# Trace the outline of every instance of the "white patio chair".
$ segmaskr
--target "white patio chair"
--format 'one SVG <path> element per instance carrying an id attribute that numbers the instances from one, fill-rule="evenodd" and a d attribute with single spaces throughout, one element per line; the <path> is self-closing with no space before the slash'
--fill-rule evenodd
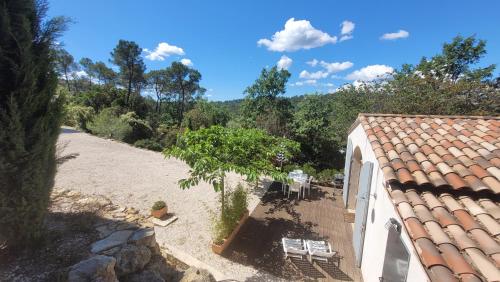
<path id="1" fill-rule="evenodd" d="M 309 261 L 312 261 L 314 259 L 322 261 L 329 262 L 327 261 L 338 253 L 333 251 L 332 252 L 331 246 L 329 242 L 321 241 L 306 240 L 306 244 L 309 256 Z"/>
<path id="2" fill-rule="evenodd" d="M 303 174 L 303 171 L 299 169 L 297 169 L 293 171 L 294 173 L 299 174 Z"/>
<path id="3" fill-rule="evenodd" d="M 292 239 L 284 237 L 282 239 L 282 243 L 285 256 L 285 259 L 289 257 L 291 257 L 300 258 L 302 261 L 303 256 L 307 255 L 307 249 L 304 241 L 300 239 Z"/>
<path id="4" fill-rule="evenodd" d="M 306 181 L 304 184 L 304 194 L 305 194 L 305 190 L 307 189 L 309 194 L 309 198 L 311 194 L 311 186 L 312 178 L 314 177 L 310 176 Z M 305 197 L 305 195 L 303 196 Z"/>
<path id="5" fill-rule="evenodd" d="M 289 183 L 288 194 L 288 198 L 290 197 L 290 193 L 292 192 L 296 192 L 297 194 L 297 199 L 300 199 L 300 195 L 302 187 L 302 183 L 295 181 L 293 181 L 290 185 Z"/>
<path id="6" fill-rule="evenodd" d="M 287 185 L 285 181 L 283 181 L 282 184 L 282 191 L 285 196 Z"/>

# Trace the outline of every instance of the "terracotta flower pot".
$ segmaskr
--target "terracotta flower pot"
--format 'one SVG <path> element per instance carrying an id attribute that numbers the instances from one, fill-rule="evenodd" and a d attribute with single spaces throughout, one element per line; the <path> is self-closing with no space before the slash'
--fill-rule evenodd
<path id="1" fill-rule="evenodd" d="M 238 224 L 232 232 L 228 237 L 228 238 L 223 239 L 223 243 L 221 244 L 216 244 L 212 242 L 211 246 L 214 253 L 221 255 L 224 251 L 234 239 L 239 230 L 249 216 L 249 212 L 247 209 L 246 211 L 242 216 L 238 223 Z"/>
<path id="2" fill-rule="evenodd" d="M 165 215 L 168 213 L 168 207 L 166 206 L 161 209 L 159 210 L 151 210 L 151 215 L 156 218 L 160 219 Z"/>

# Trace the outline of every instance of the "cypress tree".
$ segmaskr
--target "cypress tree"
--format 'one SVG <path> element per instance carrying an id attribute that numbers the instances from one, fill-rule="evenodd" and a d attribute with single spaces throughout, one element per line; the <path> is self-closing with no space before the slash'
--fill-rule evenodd
<path id="1" fill-rule="evenodd" d="M 40 242 L 43 234 L 43 223 L 47 210 L 56 170 L 55 148 L 60 128 L 62 113 L 61 103 L 56 94 L 58 76 L 55 70 L 54 54 L 55 40 L 66 26 L 66 19 L 61 17 L 44 20 L 48 5 L 45 1 L 25 0 L 0 0 L 0 246 L 5 244 L 12 249 L 16 249 L 33 246 Z"/>

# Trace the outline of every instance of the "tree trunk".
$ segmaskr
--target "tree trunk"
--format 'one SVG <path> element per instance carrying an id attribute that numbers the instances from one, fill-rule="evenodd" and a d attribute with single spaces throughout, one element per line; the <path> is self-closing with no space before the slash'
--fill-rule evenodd
<path id="1" fill-rule="evenodd" d="M 68 76 L 67 69 L 64 70 L 65 76 L 65 78 L 67 86 L 69 92 L 71 92 L 70 84 L 69 81 Z"/>

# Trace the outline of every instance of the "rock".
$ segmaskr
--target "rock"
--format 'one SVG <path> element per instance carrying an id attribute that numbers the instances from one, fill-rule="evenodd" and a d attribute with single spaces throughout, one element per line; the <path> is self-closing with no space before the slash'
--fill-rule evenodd
<path id="1" fill-rule="evenodd" d="M 112 225 L 113 224 L 105 224 L 107 225 L 102 225 L 96 228 L 96 229 L 99 233 L 99 238 L 104 238 L 108 236 L 115 231 L 115 230 Z"/>
<path id="2" fill-rule="evenodd" d="M 183 276 L 180 282 L 214 282 L 216 281 L 212 274 L 206 270 L 193 267 L 191 267 L 185 271 Z"/>
<path id="3" fill-rule="evenodd" d="M 179 281 L 182 276 L 182 272 L 177 270 L 172 266 L 167 264 L 165 260 L 162 256 L 154 256 L 145 268 L 147 270 L 149 270 L 158 274 L 166 281 Z"/>
<path id="4" fill-rule="evenodd" d="M 131 235 L 134 231 L 130 230 L 124 230 L 120 231 L 117 231 L 113 233 L 107 237 L 99 241 L 95 242 L 91 245 L 91 252 L 94 253 L 100 253 L 100 252 L 111 248 L 117 246 L 121 245 L 126 243 Z"/>
<path id="5" fill-rule="evenodd" d="M 115 228 L 117 230 L 134 230 L 138 229 L 138 226 L 135 224 L 128 222 L 121 222 L 123 223 L 119 223 Z"/>
<path id="6" fill-rule="evenodd" d="M 121 246 L 118 246 L 101 252 L 101 254 L 108 256 L 114 256 L 121 248 Z"/>
<path id="7" fill-rule="evenodd" d="M 118 276 L 122 276 L 128 274 L 136 272 L 143 269 L 146 264 L 150 261 L 151 257 L 151 252 L 148 247 L 144 246 L 128 245 L 124 245 L 120 251 L 115 254 L 116 260 L 116 264 L 115 269 Z"/>
<path id="8" fill-rule="evenodd" d="M 91 281 L 106 282 L 118 282 L 114 269 L 116 261 L 116 258 L 100 255 L 98 255 L 86 260 L 80 262 L 70 267 L 68 275 L 68 282 L 87 282 Z"/>
<path id="9" fill-rule="evenodd" d="M 156 242 L 155 237 L 155 233 L 154 229 L 150 228 L 146 228 L 148 229 L 140 229 L 134 232 L 132 236 L 129 238 L 129 242 L 138 245 L 144 245 L 149 247 L 153 247 Z"/>
<path id="10" fill-rule="evenodd" d="M 165 281 L 159 274 L 149 270 L 146 270 L 139 273 L 136 273 L 125 276 L 123 279 L 120 279 L 125 282 L 165 282 Z"/>

